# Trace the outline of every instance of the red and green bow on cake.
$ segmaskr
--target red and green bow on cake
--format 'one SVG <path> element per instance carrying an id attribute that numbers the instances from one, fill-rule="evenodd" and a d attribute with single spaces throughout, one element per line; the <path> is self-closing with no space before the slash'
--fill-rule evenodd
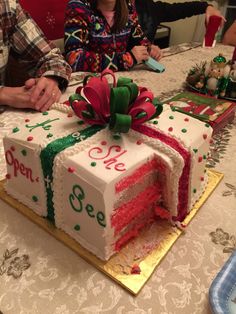
<path id="1" fill-rule="evenodd" d="M 75 94 L 71 95 L 69 99 L 69 102 L 76 115 L 85 122 L 91 125 L 108 125 L 111 130 L 115 132 L 128 132 L 130 128 L 154 118 L 162 112 L 162 105 L 153 95 L 153 93 L 146 88 L 137 86 L 130 78 L 120 77 L 117 82 L 114 73 L 110 70 L 103 71 L 99 77 L 94 75 L 87 75 L 84 80 L 82 87 L 78 87 Z M 108 78 L 113 81 L 109 83 Z"/>

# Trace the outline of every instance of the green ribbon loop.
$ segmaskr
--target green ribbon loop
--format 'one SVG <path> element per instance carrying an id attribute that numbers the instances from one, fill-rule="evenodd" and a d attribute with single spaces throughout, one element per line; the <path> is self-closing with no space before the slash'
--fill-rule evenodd
<path id="1" fill-rule="evenodd" d="M 72 104 L 73 104 L 74 101 L 82 101 L 80 100 L 86 101 L 86 99 L 79 94 L 77 93 L 73 94 L 69 97 L 69 103 Z"/>
<path id="2" fill-rule="evenodd" d="M 154 98 L 152 102 L 156 109 L 156 111 L 154 115 L 152 116 L 150 120 L 155 118 L 156 117 L 160 115 L 163 110 L 163 103 L 162 103 L 156 98 Z"/>
<path id="3" fill-rule="evenodd" d="M 113 115 L 110 121 L 109 127 L 113 132 L 117 132 L 126 133 L 128 132 L 131 126 L 132 121 L 132 117 L 131 116 L 127 114 L 123 114 L 115 113 L 115 115 Z"/>

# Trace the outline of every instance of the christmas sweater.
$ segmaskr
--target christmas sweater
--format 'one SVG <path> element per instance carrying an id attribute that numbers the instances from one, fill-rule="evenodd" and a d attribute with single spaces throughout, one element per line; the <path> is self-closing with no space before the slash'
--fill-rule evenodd
<path id="1" fill-rule="evenodd" d="M 149 45 L 150 43 L 144 35 L 142 30 L 138 22 L 137 14 L 133 3 L 129 0 L 128 3 L 128 7 L 129 11 L 128 20 L 125 26 L 121 31 L 114 33 L 105 18 L 99 10 L 95 8 L 93 0 L 69 0 L 66 10 L 65 25 L 65 53 L 66 59 L 71 66 L 73 71 L 79 71 L 100 72 L 107 68 L 108 68 L 114 71 L 123 70 L 129 70 L 135 64 L 135 60 L 130 52 L 133 47 L 139 45 Z"/>

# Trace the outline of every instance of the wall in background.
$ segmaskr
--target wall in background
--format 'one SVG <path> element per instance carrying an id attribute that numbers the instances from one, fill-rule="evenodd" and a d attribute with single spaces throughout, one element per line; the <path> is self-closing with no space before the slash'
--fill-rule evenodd
<path id="1" fill-rule="evenodd" d="M 188 18 L 182 19 L 174 22 L 166 23 L 162 23 L 172 28 L 171 29 L 170 45 L 175 45 L 180 43 L 187 42 L 195 41 L 202 42 L 205 34 L 205 15 L 204 14 L 196 16 L 195 16 Z M 192 1 L 190 0 L 162 0 L 160 1 L 172 3 L 177 2 L 183 2 Z M 210 3 L 212 4 L 216 7 L 218 7 L 216 2 L 214 1 Z"/>

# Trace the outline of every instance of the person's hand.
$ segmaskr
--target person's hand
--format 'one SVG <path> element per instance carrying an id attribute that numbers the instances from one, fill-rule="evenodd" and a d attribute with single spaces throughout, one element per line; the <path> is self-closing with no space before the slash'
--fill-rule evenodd
<path id="1" fill-rule="evenodd" d="M 25 89 L 28 90 L 32 90 L 30 100 L 32 104 L 33 108 L 39 111 L 45 111 L 49 109 L 51 105 L 59 100 L 61 96 L 61 92 L 59 88 L 58 89 L 58 85 L 57 81 L 52 78 L 45 77 L 41 77 L 36 79 L 32 78 L 26 81 L 25 84 Z"/>
<path id="2" fill-rule="evenodd" d="M 206 26 L 209 22 L 210 17 L 214 15 L 217 16 L 221 17 L 222 18 L 221 25 L 222 28 L 226 20 L 219 10 L 214 7 L 210 5 L 209 6 L 208 5 L 205 13 L 207 15 L 205 16 L 206 20 Z"/>
<path id="3" fill-rule="evenodd" d="M 145 46 L 134 46 L 131 51 L 135 58 L 137 62 L 137 64 L 141 63 L 145 61 L 149 58 L 149 54 L 147 50 L 147 47 Z"/>
<path id="4" fill-rule="evenodd" d="M 151 45 L 149 49 L 149 53 L 151 57 L 157 61 L 160 60 L 163 54 L 162 50 L 159 47 L 155 45 Z"/>
<path id="5" fill-rule="evenodd" d="M 24 108 L 29 108 L 34 109 L 34 107 L 30 100 L 32 90 L 31 88 L 27 89 L 23 86 L 19 87 L 2 87 L 0 91 L 0 104 L 2 104 L 21 109 Z"/>

